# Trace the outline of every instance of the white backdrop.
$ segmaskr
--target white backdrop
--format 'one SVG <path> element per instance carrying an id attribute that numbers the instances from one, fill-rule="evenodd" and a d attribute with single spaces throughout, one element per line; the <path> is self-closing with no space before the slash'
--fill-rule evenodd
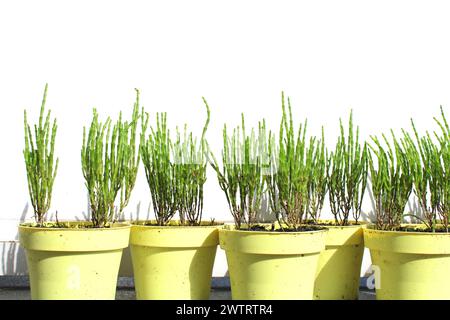
<path id="1" fill-rule="evenodd" d="M 23 108 L 27 109 L 31 119 L 36 120 L 45 83 L 49 83 L 48 104 L 59 123 L 56 151 L 61 161 L 55 184 L 51 214 L 57 210 L 60 218 L 82 218 L 87 209 L 87 198 L 80 167 L 80 152 L 83 126 L 90 123 L 93 106 L 97 108 L 104 119 L 108 114 L 115 118 L 121 109 L 129 116 L 134 99 L 134 87 L 140 88 L 142 103 L 150 114 L 152 123 L 156 111 L 167 111 L 171 128 L 186 123 L 200 135 L 205 115 L 201 97 L 206 96 L 212 110 L 208 139 L 216 153 L 221 152 L 222 124 L 237 125 L 243 111 L 249 127 L 265 116 L 273 130 L 277 130 L 280 117 L 280 94 L 283 89 L 291 98 L 297 123 L 307 117 L 311 134 L 319 134 L 323 124 L 329 146 L 334 146 L 340 116 L 346 119 L 352 107 L 363 138 L 395 128 L 409 127 L 409 118 L 414 117 L 419 128 L 434 129 L 433 116 L 437 115 L 442 104 L 450 117 L 450 49 L 448 40 L 450 31 L 449 7 L 445 1 L 347 1 L 268 1 L 262 0 L 192 1 L 47 1 L 0 0 L 0 132 L 1 139 L 0 183 L 0 241 L 15 240 L 20 216 L 31 218 L 23 157 Z M 210 169 L 205 198 L 205 218 L 214 217 L 218 220 L 231 220 L 225 199 Z M 141 217 L 147 213 L 150 197 L 142 166 L 136 187 L 126 213 L 134 216 L 140 202 Z M 6 243 L 3 248 L 0 273 L 24 272 L 22 259 L 18 265 L 5 267 L 17 249 Z M 215 274 L 223 274 L 226 267 L 221 255 Z M 371 212 L 370 201 L 366 201 L 364 212 Z"/>

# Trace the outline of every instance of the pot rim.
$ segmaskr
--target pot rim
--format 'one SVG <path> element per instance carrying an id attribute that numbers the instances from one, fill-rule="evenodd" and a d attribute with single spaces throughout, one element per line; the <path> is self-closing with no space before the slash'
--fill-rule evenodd
<path id="1" fill-rule="evenodd" d="M 118 251 L 128 247 L 131 227 L 129 224 L 119 224 L 118 226 L 109 228 L 45 228 L 26 226 L 19 226 L 19 243 L 25 250 L 56 252 L 62 253 L 69 252 L 77 252 L 80 254 L 87 252 L 93 252 Z"/>
<path id="2" fill-rule="evenodd" d="M 58 231 L 81 232 L 95 232 L 117 230 L 126 229 L 131 227 L 131 224 L 124 222 L 119 222 L 113 223 L 111 227 L 107 228 L 86 228 L 64 227 L 60 228 L 44 227 L 31 226 L 32 222 L 24 222 L 18 225 L 19 229 L 24 230 L 52 231 Z M 91 224 L 93 222 L 87 221 L 65 220 L 67 221 L 58 221 L 61 223 L 87 224 Z"/>
<path id="3" fill-rule="evenodd" d="M 205 223 L 205 225 L 192 226 L 190 225 L 166 225 L 162 226 L 156 225 L 146 225 L 141 223 L 152 222 L 156 221 L 154 220 L 138 220 L 136 221 L 129 221 L 129 224 L 133 227 L 142 227 L 154 229 L 192 229 L 197 228 L 201 229 L 206 228 L 218 228 L 222 227 L 225 223 L 220 221 L 218 222 L 214 222 L 214 225 L 208 224 L 207 223 L 209 222 L 203 222 L 202 220 L 202 224 Z M 179 220 L 172 220 L 168 222 L 176 223 L 180 221 Z"/>
<path id="4" fill-rule="evenodd" d="M 373 232 L 389 234 L 394 235 L 394 234 L 401 235 L 421 235 L 423 236 L 430 235 L 437 236 L 435 235 L 446 236 L 450 236 L 450 231 L 448 232 L 434 232 L 436 233 L 431 232 L 427 232 L 409 231 L 399 231 L 385 230 L 381 230 L 373 228 L 376 225 L 372 223 L 370 225 L 369 223 L 365 229 L 368 232 Z M 407 223 L 409 224 L 401 224 L 401 226 L 426 226 L 423 224 L 411 224 Z"/>
<path id="5" fill-rule="evenodd" d="M 234 223 L 233 225 L 224 224 L 222 228 L 219 229 L 220 232 L 227 232 L 240 234 L 255 235 L 273 235 L 271 236 L 278 235 L 296 235 L 313 234 L 325 232 L 328 232 L 328 230 L 325 226 L 322 230 L 306 231 L 287 232 L 277 231 L 263 231 L 243 230 L 229 229 L 225 227 L 234 227 Z"/>
<path id="6" fill-rule="evenodd" d="M 324 225 L 311 223 L 310 225 L 333 229 L 338 228 L 348 229 L 355 228 L 367 228 L 371 223 L 372 222 L 364 221 L 358 221 L 359 224 L 357 225 L 349 225 L 345 226 L 335 225 Z M 331 221 L 329 222 L 334 222 L 334 220 L 330 219 L 320 219 L 317 221 L 322 222 L 326 222 Z M 355 222 L 354 220 L 350 220 L 349 222 Z"/>

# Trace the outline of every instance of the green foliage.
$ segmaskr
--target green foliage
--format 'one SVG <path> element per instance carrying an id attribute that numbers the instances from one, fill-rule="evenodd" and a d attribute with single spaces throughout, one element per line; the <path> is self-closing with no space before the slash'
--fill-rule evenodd
<path id="1" fill-rule="evenodd" d="M 428 133 L 423 137 L 419 137 L 418 133 L 412 119 L 411 121 L 415 136 L 415 141 L 407 132 L 403 130 L 406 150 L 410 165 L 414 188 L 414 192 L 417 198 L 422 211 L 423 217 L 415 216 L 426 224 L 428 229 L 435 231 L 437 211 L 439 207 L 440 177 L 443 173 L 440 161 L 440 151 L 437 145 L 435 145 Z"/>
<path id="2" fill-rule="evenodd" d="M 442 106 L 441 107 L 441 120 L 435 119 L 441 130 L 442 135 L 440 136 L 436 134 L 440 147 L 441 170 L 434 172 L 435 179 L 431 183 L 431 188 L 435 188 L 439 191 L 434 197 L 439 199 L 439 205 L 436 209 L 447 232 L 449 231 L 450 205 L 450 127 L 446 119 Z"/>
<path id="3" fill-rule="evenodd" d="M 424 223 L 429 231 L 435 232 L 438 224 L 442 223 L 447 233 L 448 231 L 450 202 L 450 141 L 449 136 L 450 130 L 442 108 L 441 106 L 441 112 L 442 120 L 435 119 L 441 130 L 442 135 L 434 134 L 437 139 L 437 143 L 434 142 L 432 137 L 428 131 L 425 136 L 420 137 L 412 119 L 411 122 L 414 133 L 414 139 L 404 130 L 404 135 L 408 153 L 414 185 L 414 191 L 419 203 L 422 212 L 422 216 L 413 215 Z"/>
<path id="4" fill-rule="evenodd" d="M 357 127 L 355 132 L 353 126 L 353 117 L 352 112 L 350 114 L 348 128 L 348 135 L 347 137 L 341 119 L 340 122 L 340 134 L 334 152 L 331 152 L 328 176 L 330 207 L 335 219 L 336 224 L 345 226 L 349 224 L 349 218 L 351 212 L 354 219 L 357 223 L 361 213 L 361 207 L 367 183 L 368 165 L 367 156 L 368 150 L 366 144 L 362 145 L 359 141 L 359 127 Z"/>
<path id="5" fill-rule="evenodd" d="M 103 123 L 99 120 L 97 110 L 93 108 L 93 119 L 86 135 L 86 128 L 83 129 L 83 143 L 81 154 L 82 170 L 89 196 L 91 212 L 91 219 L 94 227 L 99 228 L 108 227 L 123 210 L 128 203 L 132 191 L 134 187 L 141 155 L 140 148 L 136 148 L 136 138 L 138 122 L 141 118 L 142 128 L 145 133 L 149 115 L 144 116 L 143 108 L 140 116 L 139 111 L 139 92 L 136 88 L 136 101 L 134 105 L 131 122 L 123 121 L 121 112 L 118 120 L 113 126 L 110 117 Z M 115 202 L 120 191 L 120 202 L 116 211 Z"/>
<path id="6" fill-rule="evenodd" d="M 270 174 L 266 176 L 271 209 L 276 215 L 281 226 L 286 225 L 290 227 L 296 227 L 306 222 L 310 214 L 313 220 L 317 220 L 323 205 L 327 188 L 326 170 L 328 161 L 328 157 L 325 147 L 324 137 L 322 128 L 322 139 L 318 140 L 314 137 L 306 138 L 307 122 L 300 124 L 297 135 L 295 135 L 290 102 L 288 98 L 288 113 L 286 113 L 284 94 L 282 92 L 282 118 L 280 128 L 279 144 L 275 146 L 274 139 L 270 139 L 268 147 L 270 162 Z"/>
<path id="7" fill-rule="evenodd" d="M 151 194 L 153 207 L 156 217 L 158 225 L 164 225 L 168 223 L 176 213 L 176 209 L 175 188 L 173 166 L 170 160 L 171 147 L 170 133 L 167 127 L 167 115 L 158 113 L 157 116 L 156 130 L 151 126 L 151 131 L 147 139 L 142 146 L 141 151 L 147 179 Z"/>
<path id="8" fill-rule="evenodd" d="M 264 189 L 264 175 L 265 165 L 267 161 L 267 139 L 265 121 L 259 122 L 258 135 L 252 127 L 250 135 L 246 132 L 244 116 L 242 113 L 241 120 L 241 127 L 234 128 L 231 135 L 229 135 L 226 125 L 224 125 L 223 134 L 222 168 L 220 168 L 217 161 L 211 152 L 212 161 L 210 161 L 212 167 L 216 171 L 220 187 L 224 192 L 237 229 L 246 228 L 251 229 L 257 222 L 257 215 L 261 208 L 261 202 Z M 271 133 L 269 131 L 269 142 L 272 138 Z"/>
<path id="9" fill-rule="evenodd" d="M 175 184 L 175 197 L 180 218 L 181 224 L 198 225 L 201 223 L 203 207 L 203 188 L 206 181 L 207 158 L 208 146 L 205 136 L 210 120 L 210 110 L 206 100 L 203 98 L 207 111 L 207 119 L 204 127 L 199 145 L 197 145 L 197 140 L 193 138 L 192 132 L 188 133 L 185 125 L 182 139 L 177 127 L 177 139 L 173 145 L 174 170 Z"/>
<path id="10" fill-rule="evenodd" d="M 399 227 L 403 220 L 404 212 L 413 187 L 413 179 L 410 160 L 405 149 L 405 144 L 398 141 L 391 129 L 393 147 L 389 142 L 386 136 L 382 135 L 386 148 L 384 148 L 378 138 L 372 137 L 375 146 L 369 145 L 371 150 L 376 158 L 376 162 L 371 152 L 368 153 L 369 157 L 369 166 L 372 184 L 372 192 L 374 197 L 376 221 L 376 228 L 380 230 L 394 230 Z"/>
<path id="11" fill-rule="evenodd" d="M 47 94 L 48 85 L 46 84 L 40 111 L 39 121 L 38 125 L 34 125 L 34 131 L 32 131 L 27 119 L 27 113 L 25 109 L 24 114 L 24 123 L 25 145 L 23 152 L 26 168 L 29 193 L 34 211 L 37 226 L 41 226 L 44 224 L 45 216 L 51 206 L 52 190 L 58 167 L 58 159 L 54 160 L 54 151 L 57 128 L 57 123 L 55 118 L 52 127 L 50 119 L 51 111 L 49 110 L 44 120 L 46 98 Z"/>
<path id="12" fill-rule="evenodd" d="M 177 129 L 177 138 L 175 142 L 171 141 L 170 131 L 167 126 L 167 113 L 157 113 L 156 128 L 152 127 L 149 135 L 142 145 L 142 158 L 152 199 L 152 203 L 158 225 L 166 225 L 178 211 L 182 224 L 197 225 L 201 223 L 203 204 L 203 186 L 206 181 L 207 151 L 208 146 L 205 136 L 210 117 L 209 107 L 205 99 L 203 98 L 207 111 L 207 118 L 199 145 L 193 137 L 192 133 L 188 133 L 185 125 L 183 136 Z"/>
<path id="13" fill-rule="evenodd" d="M 314 149 L 313 156 L 313 165 L 312 163 L 311 173 L 308 184 L 309 210 L 309 216 L 314 222 L 318 222 L 325 199 L 326 194 L 329 190 L 328 181 L 328 170 L 330 161 L 330 157 L 325 146 L 324 130 L 322 126 L 322 136 L 321 140 L 318 140 L 315 146 L 310 146 Z"/>

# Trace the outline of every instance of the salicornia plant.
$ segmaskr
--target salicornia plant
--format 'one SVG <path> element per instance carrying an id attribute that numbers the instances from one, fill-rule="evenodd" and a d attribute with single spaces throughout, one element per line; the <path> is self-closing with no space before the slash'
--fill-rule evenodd
<path id="1" fill-rule="evenodd" d="M 331 211 L 334 216 L 336 225 L 348 226 L 350 213 L 357 224 L 361 213 L 361 207 L 367 183 L 368 167 L 368 161 L 367 157 L 368 149 L 365 143 L 362 145 L 359 140 L 359 127 L 357 127 L 355 132 L 353 126 L 353 115 L 351 111 L 348 126 L 348 136 L 346 136 L 343 124 L 340 118 L 340 134 L 334 152 L 331 153 L 328 174 L 329 196 Z"/>
<path id="2" fill-rule="evenodd" d="M 173 146 L 174 173 L 175 191 L 175 199 L 177 202 L 177 208 L 180 218 L 181 224 L 199 225 L 202 219 L 203 203 L 203 188 L 206 181 L 207 158 L 208 146 L 205 136 L 209 124 L 210 116 L 210 110 L 206 100 L 203 98 L 207 111 L 207 117 L 199 144 L 197 146 L 197 140 L 193 138 L 192 132 L 188 133 L 185 125 L 182 139 L 177 127 L 177 138 Z"/>
<path id="3" fill-rule="evenodd" d="M 310 147 L 314 148 L 313 155 L 313 161 L 311 173 L 308 184 L 309 210 L 308 214 L 311 220 L 316 223 L 319 222 L 320 215 L 325 199 L 326 194 L 328 190 L 328 179 L 327 175 L 330 159 L 325 145 L 324 130 L 322 126 L 322 138 L 316 142 L 315 146 L 311 145 Z"/>
<path id="4" fill-rule="evenodd" d="M 450 167 L 449 136 L 450 130 L 443 111 L 441 107 L 442 122 L 435 118 L 442 131 L 442 136 L 435 133 L 438 143 L 434 142 L 432 136 L 427 132 L 425 136 L 420 137 L 412 119 L 411 121 L 415 136 L 415 140 L 404 130 L 405 141 L 411 165 L 411 172 L 413 177 L 414 191 L 422 212 L 422 217 L 415 215 L 414 216 L 423 222 L 429 231 L 434 232 L 438 229 L 438 224 L 442 224 L 446 232 L 448 232 L 449 218 L 450 174 Z"/>
<path id="5" fill-rule="evenodd" d="M 173 164 L 171 162 L 171 155 L 172 143 L 170 137 L 170 132 L 167 126 L 167 113 L 158 113 L 156 119 L 156 128 L 151 127 L 149 137 L 144 142 L 141 148 L 142 158 L 151 195 L 153 207 L 156 219 L 158 225 L 164 225 L 168 223 L 176 213 L 177 207 L 175 196 L 175 189 Z"/>
<path id="6" fill-rule="evenodd" d="M 220 168 L 217 161 L 211 153 L 212 158 L 211 165 L 216 171 L 220 187 L 224 191 L 229 208 L 234 220 L 237 229 L 247 229 L 251 230 L 258 223 L 257 219 L 257 215 L 261 208 L 261 204 L 264 187 L 264 172 L 267 159 L 267 139 L 265 121 L 259 122 L 258 133 L 252 128 L 251 133 L 247 134 L 245 126 L 244 114 L 241 115 L 241 127 L 234 128 L 231 135 L 229 135 L 226 125 L 224 125 L 223 134 L 222 168 Z M 269 141 L 272 135 L 269 132 Z"/>
<path id="7" fill-rule="evenodd" d="M 25 146 L 23 151 L 26 167 L 29 192 L 35 215 L 35 220 L 38 226 L 43 226 L 44 221 L 51 204 L 53 186 L 58 166 L 58 159 L 54 160 L 54 151 L 57 128 L 57 123 L 55 118 L 52 126 L 50 119 L 51 112 L 50 109 L 45 117 L 45 107 L 48 85 L 46 84 L 40 111 L 39 122 L 32 130 L 27 120 L 27 113 L 25 109 L 24 114 Z"/>
<path id="8" fill-rule="evenodd" d="M 375 146 L 369 145 L 374 155 L 370 152 L 368 153 L 369 157 L 369 166 L 372 185 L 372 191 L 375 204 L 376 228 L 380 230 L 395 230 L 400 227 L 403 220 L 405 208 L 412 191 L 413 183 L 410 160 L 402 143 L 397 140 L 392 130 L 393 147 L 389 142 L 386 136 L 383 133 L 383 139 L 387 148 L 385 148 L 377 137 L 372 137 Z"/>
<path id="9" fill-rule="evenodd" d="M 207 112 L 207 118 L 199 145 L 191 133 L 187 133 L 186 125 L 183 135 L 177 130 L 177 140 L 173 142 L 170 135 L 170 131 L 167 126 L 167 113 L 158 113 L 156 119 L 156 128 L 152 127 L 149 135 L 142 145 L 142 158 L 150 191 L 157 224 L 162 226 L 167 224 L 178 211 L 181 224 L 197 225 L 201 223 L 203 204 L 203 187 L 206 180 L 207 152 L 208 147 L 205 135 L 209 123 L 210 113 L 209 107 L 205 99 L 203 99 Z"/>
<path id="10" fill-rule="evenodd" d="M 439 204 L 437 211 L 439 215 L 444 226 L 446 232 L 449 232 L 450 206 L 450 127 L 446 119 L 442 106 L 441 107 L 441 114 L 442 120 L 435 119 L 441 130 L 442 136 L 436 135 L 440 144 L 440 160 L 441 166 L 440 175 L 435 175 L 437 182 L 432 182 L 432 186 L 437 185 L 439 186 L 438 191 L 439 192 L 435 197 L 439 198 Z"/>
<path id="11" fill-rule="evenodd" d="M 295 134 L 290 102 L 288 98 L 288 113 L 286 112 L 284 94 L 282 94 L 282 118 L 280 128 L 279 144 L 277 146 L 274 139 L 270 139 L 268 147 L 270 162 L 270 174 L 266 176 L 271 209 L 276 215 L 281 227 L 286 226 L 296 229 L 309 219 L 309 215 L 316 220 L 323 205 L 327 188 L 326 175 L 327 159 L 322 130 L 322 140 L 318 140 L 314 137 L 306 138 L 307 127 L 307 121 L 299 126 L 297 134 Z"/>
<path id="12" fill-rule="evenodd" d="M 121 112 L 118 120 L 113 126 L 110 117 L 103 123 L 99 120 L 97 110 L 93 109 L 93 119 L 87 132 L 83 129 L 83 143 L 81 153 L 82 170 L 89 195 L 92 225 L 97 228 L 108 227 L 122 212 L 128 203 L 133 188 L 135 184 L 140 158 L 140 148 L 136 146 L 137 126 L 140 118 L 142 128 L 145 133 L 149 115 L 145 115 L 142 108 L 142 114 L 139 113 L 139 92 L 136 88 L 136 98 L 130 122 L 122 120 Z M 116 209 L 115 202 L 120 191 L 120 203 Z"/>
<path id="13" fill-rule="evenodd" d="M 411 173 L 413 181 L 413 189 L 424 217 L 414 216 L 425 223 L 429 230 L 435 231 L 437 221 L 436 218 L 440 200 L 440 181 L 443 174 L 440 159 L 440 151 L 438 146 L 433 142 L 431 137 L 428 132 L 425 136 L 419 137 L 418 133 L 415 127 L 413 120 L 411 121 L 414 132 L 415 140 L 404 130 L 404 142 L 411 169 Z"/>

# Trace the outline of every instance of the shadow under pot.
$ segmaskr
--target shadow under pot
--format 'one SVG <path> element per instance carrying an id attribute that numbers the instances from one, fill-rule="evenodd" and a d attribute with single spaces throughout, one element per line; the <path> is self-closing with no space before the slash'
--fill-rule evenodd
<path id="1" fill-rule="evenodd" d="M 413 232 L 401 231 L 388 231 L 376 230 L 371 226 L 364 230 L 365 246 L 370 249 L 373 267 L 377 300 L 450 300 L 450 279 L 447 275 L 450 268 L 450 233 Z M 407 228 L 411 230 L 424 228 L 424 225 L 408 225 Z"/>
<path id="2" fill-rule="evenodd" d="M 325 247 L 326 237 L 328 230 L 296 232 L 248 231 L 236 230 L 234 225 L 227 225 L 219 231 L 220 247 L 226 251 L 233 300 L 313 300 L 314 284 L 320 253 Z"/>
<path id="3" fill-rule="evenodd" d="M 91 228 L 89 223 L 78 222 L 62 223 L 62 224 L 75 226 L 66 228 L 46 227 L 34 227 L 30 224 L 23 224 L 19 226 L 19 238 L 21 246 L 25 249 L 30 279 L 31 295 L 32 300 L 115 300 L 118 274 L 123 249 L 128 246 L 130 230 L 130 225 L 118 223 L 109 228 Z"/>
<path id="4" fill-rule="evenodd" d="M 138 222 L 132 225 L 130 237 L 130 246 L 134 276 L 136 295 L 138 300 L 205 300 L 209 299 L 211 287 L 212 274 L 218 243 L 218 226 L 205 224 L 200 226 L 182 226 L 178 221 L 172 221 L 166 226 L 151 225 L 155 222 Z"/>

